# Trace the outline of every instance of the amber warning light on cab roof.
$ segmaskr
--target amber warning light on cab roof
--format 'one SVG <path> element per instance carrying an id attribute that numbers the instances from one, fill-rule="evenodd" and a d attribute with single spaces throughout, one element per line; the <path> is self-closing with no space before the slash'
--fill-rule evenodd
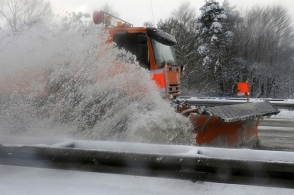
<path id="1" fill-rule="evenodd" d="M 125 28 L 132 27 L 134 26 L 128 22 L 125 21 L 117 17 L 102 11 L 94 11 L 93 16 L 93 22 L 96 24 L 103 24 L 107 27 L 121 27 Z"/>

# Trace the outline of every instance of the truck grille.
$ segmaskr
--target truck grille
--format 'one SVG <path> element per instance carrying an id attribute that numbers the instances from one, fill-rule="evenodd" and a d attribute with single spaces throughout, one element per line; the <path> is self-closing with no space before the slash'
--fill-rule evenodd
<path id="1" fill-rule="evenodd" d="M 175 85 L 169 84 L 167 88 L 167 94 L 169 95 L 173 95 L 174 97 L 179 95 L 180 93 L 180 85 L 178 84 L 173 84 Z"/>

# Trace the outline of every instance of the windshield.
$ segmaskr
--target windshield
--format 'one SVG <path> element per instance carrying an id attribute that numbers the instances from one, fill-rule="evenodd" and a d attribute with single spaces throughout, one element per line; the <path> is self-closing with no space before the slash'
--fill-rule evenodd
<path id="1" fill-rule="evenodd" d="M 157 41 L 153 39 L 151 39 L 152 41 L 152 45 L 155 57 L 156 63 L 158 65 L 160 65 L 164 63 L 165 62 L 170 65 L 175 65 L 177 64 L 175 55 L 174 48 L 171 46 L 166 45 L 162 44 Z"/>

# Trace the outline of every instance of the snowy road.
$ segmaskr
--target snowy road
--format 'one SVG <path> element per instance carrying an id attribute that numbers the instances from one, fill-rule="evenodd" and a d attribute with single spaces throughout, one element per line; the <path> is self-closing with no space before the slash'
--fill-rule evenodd
<path id="1" fill-rule="evenodd" d="M 294 118 L 268 118 L 270 119 L 265 119 L 260 121 L 258 129 L 259 129 L 259 134 L 260 144 L 262 148 L 268 148 L 274 150 L 283 150 L 294 151 Z"/>

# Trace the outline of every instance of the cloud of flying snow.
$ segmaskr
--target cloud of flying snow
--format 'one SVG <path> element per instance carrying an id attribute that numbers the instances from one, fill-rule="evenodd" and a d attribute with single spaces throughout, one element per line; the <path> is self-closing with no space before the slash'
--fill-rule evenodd
<path id="1" fill-rule="evenodd" d="M 54 19 L 46 24 L 35 26 L 17 35 L 13 35 L 8 32 L 0 31 L 0 66 L 1 70 L 0 77 L 0 133 L 5 134 L 33 136 L 60 135 L 78 139 L 129 141 L 136 142 L 189 144 L 189 135 L 191 128 L 188 119 L 176 113 L 167 101 L 163 100 L 150 78 L 149 72 L 138 65 L 134 56 L 123 50 L 118 50 L 114 44 L 104 44 L 109 36 L 102 26 L 86 25 L 75 23 L 70 18 L 66 20 Z"/>

